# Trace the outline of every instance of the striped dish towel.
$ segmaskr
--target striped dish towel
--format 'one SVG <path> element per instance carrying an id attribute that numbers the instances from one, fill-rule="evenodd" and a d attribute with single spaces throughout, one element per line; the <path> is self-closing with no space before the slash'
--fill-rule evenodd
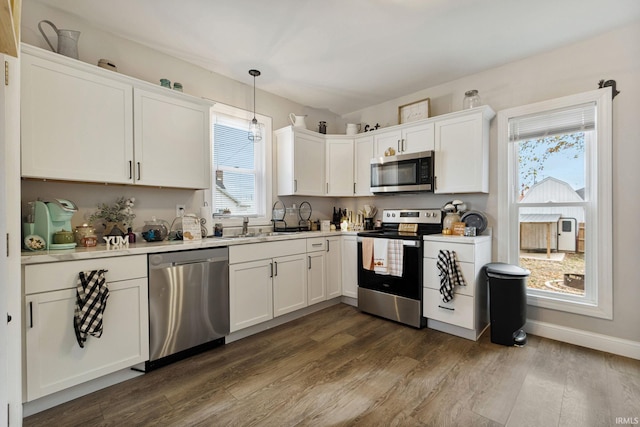
<path id="1" fill-rule="evenodd" d="M 102 319 L 109 293 L 105 278 L 105 272 L 108 270 L 94 270 L 79 273 L 76 290 L 76 304 L 74 314 L 74 330 L 79 346 L 83 348 L 89 334 L 98 338 L 101 336 L 103 328 Z"/>
<path id="2" fill-rule="evenodd" d="M 438 256 L 437 263 L 440 279 L 440 294 L 441 292 L 443 302 L 448 302 L 452 300 L 454 296 L 454 286 L 467 286 L 457 260 L 455 251 L 440 250 Z"/>

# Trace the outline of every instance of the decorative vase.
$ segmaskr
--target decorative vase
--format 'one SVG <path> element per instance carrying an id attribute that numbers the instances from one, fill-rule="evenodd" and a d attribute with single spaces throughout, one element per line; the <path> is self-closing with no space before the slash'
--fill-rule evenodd
<path id="1" fill-rule="evenodd" d="M 460 222 L 461 217 L 458 213 L 454 212 L 447 212 L 445 217 L 443 221 L 443 230 L 452 230 L 453 228 L 453 224 L 456 222 Z"/>

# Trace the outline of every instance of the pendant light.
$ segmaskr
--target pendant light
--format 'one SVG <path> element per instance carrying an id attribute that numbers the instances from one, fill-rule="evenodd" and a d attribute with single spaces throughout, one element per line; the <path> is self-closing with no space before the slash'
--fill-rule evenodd
<path id="1" fill-rule="evenodd" d="M 250 123 L 248 135 L 248 139 L 254 142 L 258 142 L 262 140 L 263 126 L 262 124 L 258 122 L 255 116 L 255 103 L 256 99 L 255 90 L 256 89 L 255 80 L 256 77 L 261 75 L 260 71 L 255 69 L 250 69 L 249 73 L 253 78 L 253 88 L 254 94 L 253 99 L 254 103 L 253 110 L 253 118 Z"/>

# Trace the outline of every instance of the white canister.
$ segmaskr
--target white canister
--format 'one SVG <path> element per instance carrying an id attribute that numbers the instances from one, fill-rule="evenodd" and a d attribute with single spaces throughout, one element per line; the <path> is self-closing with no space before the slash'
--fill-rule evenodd
<path id="1" fill-rule="evenodd" d="M 346 134 L 349 135 L 356 135 L 359 131 L 360 124 L 349 123 L 346 126 Z"/>
<path id="2" fill-rule="evenodd" d="M 321 231 L 330 231 L 330 229 L 331 225 L 330 220 L 322 220 L 321 223 Z"/>
<path id="3" fill-rule="evenodd" d="M 289 115 L 289 119 L 291 123 L 294 127 L 298 127 L 306 129 L 306 124 L 305 119 L 306 115 L 295 115 L 294 113 L 290 113 Z"/>

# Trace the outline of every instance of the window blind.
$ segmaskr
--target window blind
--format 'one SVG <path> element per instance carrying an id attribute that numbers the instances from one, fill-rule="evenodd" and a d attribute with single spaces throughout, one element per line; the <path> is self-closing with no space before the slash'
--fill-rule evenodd
<path id="1" fill-rule="evenodd" d="M 596 125 L 596 103 L 588 103 L 581 105 L 573 106 L 566 108 L 528 115 L 509 119 L 509 140 L 513 142 L 518 141 L 543 138 L 545 137 L 594 130 Z"/>

